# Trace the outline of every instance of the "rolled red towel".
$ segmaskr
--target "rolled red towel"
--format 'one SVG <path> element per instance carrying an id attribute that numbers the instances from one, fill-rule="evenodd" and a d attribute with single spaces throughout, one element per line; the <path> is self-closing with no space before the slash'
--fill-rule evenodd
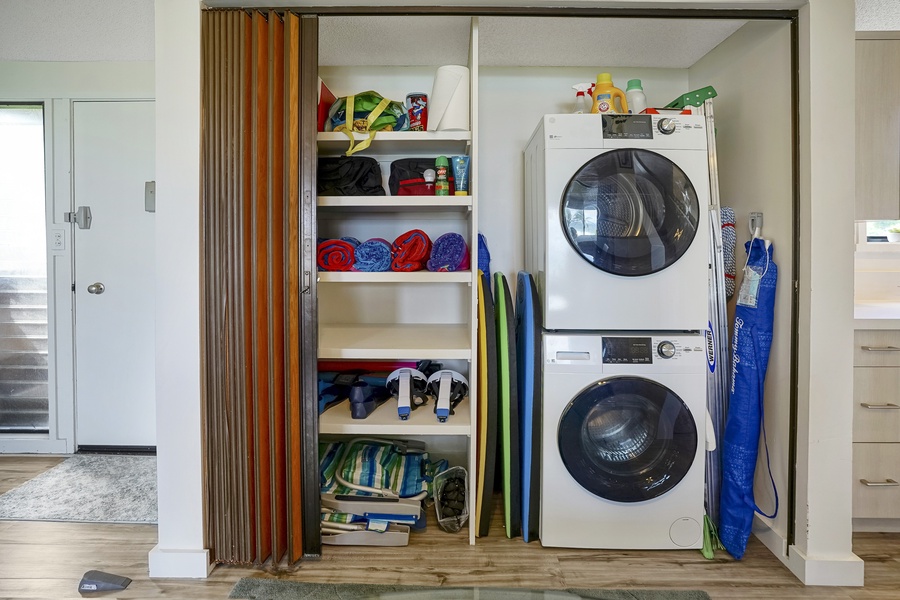
<path id="1" fill-rule="evenodd" d="M 421 230 L 415 229 L 406 232 L 397 237 L 392 244 L 393 259 L 391 265 L 391 271 L 416 271 L 424 269 L 432 251 L 432 242 L 425 232 Z"/>
<path id="2" fill-rule="evenodd" d="M 355 258 L 355 249 L 352 243 L 343 240 L 329 239 L 319 243 L 317 249 L 317 264 L 320 269 L 326 271 L 348 271 L 352 270 Z"/>

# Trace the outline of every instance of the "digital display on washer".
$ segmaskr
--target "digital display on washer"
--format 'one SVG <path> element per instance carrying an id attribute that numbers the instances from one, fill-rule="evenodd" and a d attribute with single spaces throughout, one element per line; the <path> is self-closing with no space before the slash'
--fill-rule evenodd
<path id="1" fill-rule="evenodd" d="M 602 342 L 602 363 L 607 364 L 652 364 L 652 351 L 653 347 L 651 338 L 635 337 L 603 337 Z"/>
<path id="2" fill-rule="evenodd" d="M 603 114 L 603 139 L 652 139 L 652 119 L 650 115 L 613 115 Z"/>

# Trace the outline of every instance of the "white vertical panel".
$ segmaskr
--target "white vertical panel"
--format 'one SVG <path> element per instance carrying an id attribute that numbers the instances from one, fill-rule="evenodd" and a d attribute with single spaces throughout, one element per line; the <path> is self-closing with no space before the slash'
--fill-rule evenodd
<path id="1" fill-rule="evenodd" d="M 208 551 L 204 548 L 204 519 L 200 382 L 202 371 L 200 355 L 200 222 L 200 3 L 181 0 L 156 0 L 156 166 L 157 180 L 156 313 L 156 368 L 159 543 L 149 554 L 150 577 L 206 577 L 209 567 Z"/>

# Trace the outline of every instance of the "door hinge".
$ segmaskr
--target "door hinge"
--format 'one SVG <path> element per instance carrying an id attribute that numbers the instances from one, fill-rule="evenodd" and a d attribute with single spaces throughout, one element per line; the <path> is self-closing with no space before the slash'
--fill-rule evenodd
<path id="1" fill-rule="evenodd" d="M 76 291 L 76 286 L 74 282 L 73 282 L 71 286 L 71 291 L 74 292 Z"/>

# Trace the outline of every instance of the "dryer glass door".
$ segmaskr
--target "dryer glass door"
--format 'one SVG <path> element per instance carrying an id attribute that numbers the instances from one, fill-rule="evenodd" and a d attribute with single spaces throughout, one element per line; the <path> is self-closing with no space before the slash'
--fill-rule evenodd
<path id="1" fill-rule="evenodd" d="M 679 259 L 689 248 L 697 232 L 700 206 L 695 188 L 684 172 L 668 158 L 651 151 L 636 149 L 623 149 L 607 152 L 595 157 L 580 167 L 565 188 L 561 204 L 561 224 L 569 242 L 581 257 L 597 268 L 612 274 L 627 276 L 643 276 L 665 269 Z"/>
<path id="2" fill-rule="evenodd" d="M 562 460 L 569 473 L 583 488 L 600 497 L 617 502 L 637 502 L 659 497 L 675 487 L 688 472 L 695 458 L 698 441 L 697 429 L 693 418 L 684 402 L 673 391 L 658 383 L 644 378 L 623 376 L 602 380 L 581 391 L 570 403 L 559 420 L 558 443 Z"/>

